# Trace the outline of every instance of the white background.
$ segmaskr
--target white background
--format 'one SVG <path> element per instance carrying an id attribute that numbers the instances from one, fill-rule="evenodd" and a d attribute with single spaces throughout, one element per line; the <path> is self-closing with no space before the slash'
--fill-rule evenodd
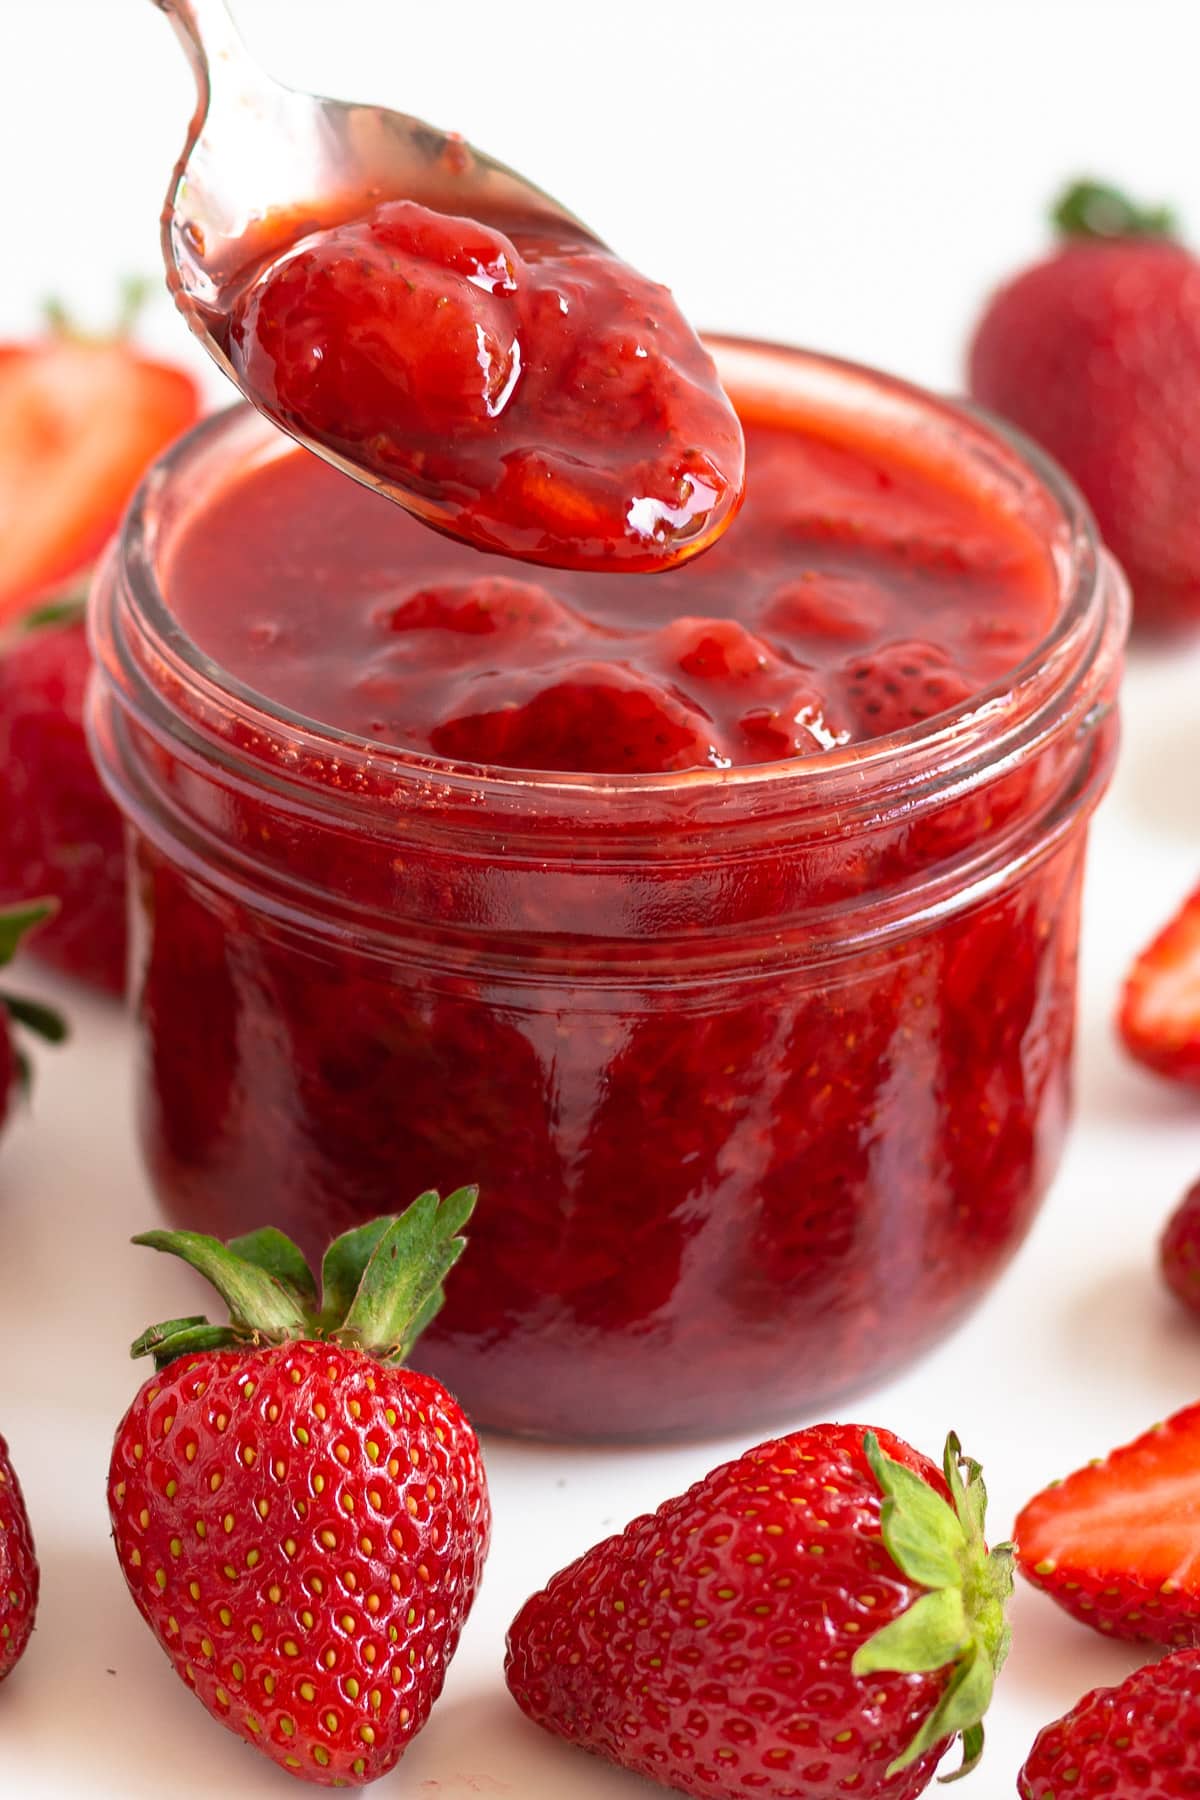
<path id="1" fill-rule="evenodd" d="M 594 9 L 533 0 L 240 0 L 246 37 L 276 72 L 300 85 L 393 103 L 465 133 L 551 188 L 650 273 L 669 281 L 699 323 L 816 345 L 952 388 L 970 318 L 988 284 L 1043 244 L 1042 208 L 1064 175 L 1091 170 L 1176 201 L 1200 237 L 1200 141 L 1195 120 L 1200 14 L 1187 0 L 686 0 L 602 0 Z M 36 1100 L 0 1153 L 0 1417 L 26 1484 L 45 1571 L 40 1628 L 20 1672 L 0 1690 L 0 1794 L 7 1800 L 175 1800 L 284 1794 L 284 1778 L 207 1720 L 177 1681 L 126 1600 L 108 1540 L 102 1487 L 112 1429 L 140 1378 L 123 1349 L 148 1320 L 192 1307 L 188 1278 L 124 1241 L 153 1217 L 128 1127 L 131 1041 L 119 1015 L 64 992 L 77 1028 L 71 1048 L 41 1058 Z M 848 1409 L 935 1452 L 951 1424 L 988 1466 L 998 1534 L 1035 1487 L 1200 1395 L 1200 1332 L 1160 1292 L 1152 1266 L 1157 1225 L 1200 1166 L 1200 1106 L 1132 1069 L 1112 1043 L 1110 1012 L 1127 959 L 1200 873 L 1200 649 L 1137 653 L 1127 683 L 1127 741 L 1119 776 L 1094 833 L 1082 987 L 1078 1122 L 1065 1167 L 1031 1241 L 992 1300 L 940 1355 Z M 0 338 L 33 326 L 40 296 L 58 292 L 99 323 L 121 275 L 155 268 L 157 206 L 192 103 L 189 78 L 168 26 L 146 0 L 0 0 Z M 526 1593 L 586 1545 L 744 1446 L 737 1439 L 656 1453 L 561 1451 L 488 1443 L 497 1532 L 483 1590 L 439 1708 L 387 1791 L 452 1800 L 630 1800 L 651 1788 L 560 1747 L 524 1723 L 501 1686 L 502 1632 Z M 965 1793 L 1008 1795 L 1033 1733 L 1090 1685 L 1122 1676 L 1138 1653 L 1100 1641 L 1026 1590 L 1016 1600 L 1016 1646 L 993 1713 L 989 1763 Z M 188 358 L 191 342 L 164 302 L 147 326 L 154 343 Z"/>

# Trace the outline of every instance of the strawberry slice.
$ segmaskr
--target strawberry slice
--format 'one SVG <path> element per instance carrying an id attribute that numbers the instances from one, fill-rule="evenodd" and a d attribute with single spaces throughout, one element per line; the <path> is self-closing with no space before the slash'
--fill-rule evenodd
<path id="1" fill-rule="evenodd" d="M 1169 923 L 1136 960 L 1124 986 L 1117 1025 L 1122 1039 L 1131 1055 L 1158 1074 L 1200 1088 L 1200 888 L 1196 889 Z"/>
<path id="2" fill-rule="evenodd" d="M 1200 1404 L 1193 1404 L 1131 1443 L 1044 1490 L 1026 1505 L 1015 1525 L 1018 1566 L 1026 1578 L 1076 1618 L 1107 1635 L 1176 1646 L 1200 1644 Z"/>
<path id="3" fill-rule="evenodd" d="M 32 343 L 0 345 L 0 623 L 89 566 L 112 533 L 149 461 L 198 418 L 199 398 L 195 384 L 184 371 L 144 358 L 122 334 L 110 339 L 87 339 L 62 330 Z"/>

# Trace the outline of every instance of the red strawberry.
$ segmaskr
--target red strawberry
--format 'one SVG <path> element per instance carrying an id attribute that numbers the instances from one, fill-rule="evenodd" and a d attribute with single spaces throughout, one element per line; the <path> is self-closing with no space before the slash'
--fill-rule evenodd
<path id="1" fill-rule="evenodd" d="M 93 766 L 84 733 L 84 703 L 90 660 L 81 605 L 68 603 L 34 616 L 0 652 L 0 765 L 5 771 L 6 801 L 0 835 L 0 903 L 31 893 L 50 894 L 60 902 L 59 912 L 37 936 L 33 953 L 40 959 L 107 992 L 120 993 L 125 981 L 126 929 L 123 827 L 117 808 L 103 788 Z"/>
<path id="2" fill-rule="evenodd" d="M 1111 1636 L 1171 1645 L 1200 1644 L 1200 1557 L 1197 1553 L 1197 1519 L 1200 1515 L 1200 1404 L 1194 1404 L 1127 1445 L 1042 1491 L 1022 1510 L 1015 1527 L 1018 1565 L 1024 1575 L 1076 1618 Z"/>
<path id="3" fill-rule="evenodd" d="M 1157 1073 L 1200 1088 L 1200 888 L 1195 889 L 1179 911 L 1135 961 L 1124 986 L 1118 1016 L 1118 1030 L 1129 1053 Z"/>
<path id="4" fill-rule="evenodd" d="M 508 1632 L 508 1687 L 529 1718 L 560 1737 L 651 1778 L 709 1800 L 830 1800 L 845 1794 L 907 1800 L 924 1790 L 952 1737 L 961 1732 L 968 1767 L 982 1751 L 982 1718 L 1008 1644 L 1004 1610 L 1012 1580 L 1008 1547 L 988 1553 L 983 1538 L 985 1495 L 978 1465 L 967 1463 L 964 1483 L 956 1439 L 947 1442 L 944 1481 L 932 1463 L 890 1435 L 856 1426 L 820 1425 L 753 1449 L 586 1553 L 527 1602 Z"/>
<path id="5" fill-rule="evenodd" d="M 26 1055 L 12 1033 L 14 1025 L 28 1029 L 50 1042 L 61 1042 L 66 1036 L 65 1024 L 57 1013 L 38 1002 L 6 993 L 0 993 L 0 1129 L 7 1121 L 14 1091 L 28 1084 L 30 1072 Z M 9 963 L 27 934 L 54 914 L 53 901 L 41 901 L 0 909 L 0 968 Z"/>
<path id="6" fill-rule="evenodd" d="M 199 395 L 192 379 L 180 370 L 145 358 L 127 340 L 140 295 L 132 292 L 114 337 L 86 340 L 55 315 L 55 333 L 35 343 L 0 345 L 0 623 L 13 621 L 86 572 L 113 531 L 149 461 L 199 417 Z M 81 720 L 89 660 L 80 604 L 56 602 L 38 617 L 44 628 L 10 638 L 0 659 L 0 764 L 6 772 L 6 802 L 0 838 L 0 903 L 37 891 L 60 898 L 62 911 L 37 941 L 37 956 L 106 991 L 121 992 L 125 965 L 125 895 L 121 819 L 92 769 Z"/>
<path id="7" fill-rule="evenodd" d="M 1160 1240 L 1160 1266 L 1166 1284 L 1185 1306 L 1200 1315 L 1200 1180 L 1187 1193 L 1169 1220 Z"/>
<path id="8" fill-rule="evenodd" d="M 972 693 L 972 684 L 955 668 L 947 651 L 933 644 L 916 641 L 887 644 L 878 650 L 852 659 L 843 668 L 842 686 L 856 726 L 855 738 L 868 739 L 903 730 L 962 704 Z"/>
<path id="9" fill-rule="evenodd" d="M 145 358 L 127 339 L 137 298 L 133 299 L 112 338 L 90 340 L 67 329 L 56 314 L 56 332 L 36 342 L 0 345 L 0 621 L 7 620 L 88 567 L 110 537 L 149 461 L 198 418 L 197 387 L 182 370 Z"/>
<path id="10" fill-rule="evenodd" d="M 1085 1695 L 1067 1714 L 1041 1731 L 1017 1780 L 1020 1800 L 1150 1800 L 1178 1800 L 1200 1793 L 1200 1653 L 1187 1649 L 1133 1672 L 1119 1687 L 1098 1688 Z"/>
<path id="11" fill-rule="evenodd" d="M 401 1359 L 441 1303 L 441 1284 L 461 1250 L 476 1190 L 463 1189 L 443 1200 L 427 1192 L 400 1217 L 379 1219 L 336 1240 L 323 1261 L 322 1294 L 296 1246 L 269 1227 L 229 1244 L 188 1232 L 153 1231 L 134 1241 L 180 1256 L 211 1280 L 231 1309 L 227 1327 L 193 1316 L 153 1328 L 133 1345 L 134 1355 L 153 1353 L 159 1372 L 142 1387 L 116 1433 L 108 1483 L 116 1551 L 134 1600 L 180 1676 L 218 1720 L 292 1774 L 326 1786 L 359 1785 L 375 1780 L 394 1766 L 428 1717 L 472 1603 L 487 1548 L 491 1517 L 478 1443 L 462 1411 L 435 1379 L 403 1369 Z"/>
<path id="12" fill-rule="evenodd" d="M 24 1652 L 34 1626 L 39 1590 L 39 1572 L 32 1535 L 20 1486 L 4 1440 L 0 1435 L 0 1682 L 10 1673 Z"/>
<path id="13" fill-rule="evenodd" d="M 1155 627 L 1200 623 L 1200 260 L 1170 236 L 1171 222 L 1164 210 L 1143 211 L 1109 188 L 1086 182 L 1067 191 L 1053 215 L 1065 241 L 1052 255 L 1017 276 L 992 299 L 977 329 L 969 354 L 970 394 L 1025 429 L 1064 465 L 1091 504 L 1104 537 L 1129 574 L 1139 622 Z"/>

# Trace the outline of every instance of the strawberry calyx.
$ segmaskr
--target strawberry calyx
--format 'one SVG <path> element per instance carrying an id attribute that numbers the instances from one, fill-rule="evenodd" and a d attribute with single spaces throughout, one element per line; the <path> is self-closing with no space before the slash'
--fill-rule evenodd
<path id="1" fill-rule="evenodd" d="M 1137 237 L 1174 237 L 1177 233 L 1175 214 L 1166 206 L 1146 207 L 1134 202 L 1119 188 L 1093 180 L 1082 180 L 1070 185 L 1057 200 L 1052 211 L 1052 220 L 1061 235 L 1071 238 L 1103 240 Z"/>
<path id="2" fill-rule="evenodd" d="M 984 1746 L 983 1720 L 1011 1640 L 1005 1609 L 1013 1586 L 1013 1545 L 1005 1543 L 989 1550 L 984 1536 L 987 1496 L 979 1464 L 964 1457 L 955 1434 L 947 1437 L 943 1466 L 950 1504 L 917 1473 L 884 1454 L 873 1432 L 864 1436 L 864 1452 L 884 1496 L 881 1524 L 884 1545 L 902 1573 L 926 1590 L 903 1614 L 873 1636 L 857 1653 L 851 1666 L 856 1677 L 882 1672 L 929 1673 L 952 1665 L 953 1673 L 938 1703 L 906 1749 L 887 1770 L 890 1778 L 948 1737 L 962 1736 L 963 1761 L 949 1780 L 957 1779 L 977 1766 Z"/>
<path id="3" fill-rule="evenodd" d="M 7 965 L 13 958 L 26 935 L 58 911 L 58 902 L 51 898 L 43 898 L 36 901 L 0 908 L 0 967 Z M 29 998 L 0 991 L 0 1007 L 10 1020 L 51 1043 L 61 1043 L 67 1036 L 67 1023 L 55 1009 Z M 14 1046 L 14 1056 L 21 1087 L 28 1087 L 31 1073 L 29 1061 L 19 1046 Z"/>
<path id="4" fill-rule="evenodd" d="M 230 1310 L 228 1322 L 215 1324 L 202 1314 L 172 1319 L 148 1328 L 131 1346 L 132 1358 L 152 1355 L 158 1370 L 184 1355 L 235 1347 L 323 1340 L 361 1349 L 386 1365 L 400 1364 L 443 1303 L 445 1279 L 467 1245 L 461 1233 L 475 1206 L 478 1188 L 462 1187 L 442 1199 L 435 1190 L 424 1192 L 402 1213 L 377 1218 L 338 1237 L 325 1252 L 319 1282 L 299 1248 L 279 1230 L 268 1226 L 227 1242 L 191 1231 L 152 1230 L 131 1241 L 180 1258 L 211 1282 Z"/>
<path id="5" fill-rule="evenodd" d="M 73 626 L 83 621 L 86 616 L 87 600 L 87 584 L 82 588 L 72 588 L 49 599 L 33 608 L 20 618 L 18 629 L 22 635 L 45 629 Z"/>
<path id="6" fill-rule="evenodd" d="M 148 301 L 158 290 L 158 280 L 145 276 L 128 276 L 121 281 L 118 291 L 117 309 L 111 326 L 102 330 L 91 330 L 81 325 L 61 298 L 52 294 L 44 300 L 41 308 L 42 318 L 52 337 L 83 343 L 122 343 L 131 338 Z"/>

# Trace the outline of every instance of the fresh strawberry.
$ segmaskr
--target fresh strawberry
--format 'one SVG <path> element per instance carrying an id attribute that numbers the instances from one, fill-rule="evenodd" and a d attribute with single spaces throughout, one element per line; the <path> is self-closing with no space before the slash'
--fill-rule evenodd
<path id="1" fill-rule="evenodd" d="M 125 961 L 125 895 L 121 819 L 92 769 L 83 730 L 84 691 L 90 664 L 80 602 L 59 598 L 64 583 L 79 584 L 114 529 L 149 461 L 199 417 L 199 394 L 189 375 L 139 354 L 128 337 L 140 295 L 132 292 L 114 336 L 103 339 L 82 338 L 56 312 L 54 333 L 34 343 L 0 345 L 0 621 L 8 627 L 0 659 L 0 765 L 5 770 L 6 802 L 0 837 L 0 904 L 33 892 L 57 896 L 62 910 L 37 941 L 35 954 L 72 975 L 112 993 L 123 988 Z M 40 628 L 26 633 L 21 622 L 28 617 Z"/>
<path id="2" fill-rule="evenodd" d="M 39 1588 L 39 1568 L 22 1492 L 4 1440 L 0 1435 L 0 1681 L 10 1674 L 24 1652 L 34 1627 Z"/>
<path id="3" fill-rule="evenodd" d="M 753 1449 L 586 1553 L 527 1602 L 509 1631 L 506 1673 L 510 1690 L 529 1718 L 560 1737 L 660 1782 L 712 1800 L 829 1800 L 847 1794 L 905 1800 L 923 1791 L 954 1735 L 962 1733 L 966 1767 L 982 1753 L 982 1721 L 1007 1644 L 1005 1605 L 1012 1581 L 1008 1547 L 987 1551 L 983 1536 L 985 1493 L 977 1464 L 961 1465 L 957 1441 L 948 1440 L 943 1478 L 932 1463 L 889 1434 L 856 1426 L 820 1425 Z"/>
<path id="4" fill-rule="evenodd" d="M 30 1071 L 25 1052 L 13 1034 L 13 1026 L 24 1027 L 52 1043 L 62 1042 L 66 1034 L 65 1024 L 57 1013 L 38 1002 L 7 993 L 0 993 L 0 1129 L 6 1123 L 15 1091 L 28 1086 Z M 54 914 L 54 901 L 40 900 L 35 902 L 0 909 L 0 968 L 8 964 L 27 935 Z"/>
<path id="5" fill-rule="evenodd" d="M 16 628 L 0 652 L 0 766 L 5 773 L 6 801 L 0 833 L 0 904 L 30 893 L 52 895 L 60 904 L 56 916 L 39 932 L 32 949 L 38 958 L 106 992 L 120 993 L 124 984 L 126 944 L 124 845 L 121 817 L 94 770 L 84 732 L 84 700 L 91 662 L 80 603 L 49 606 Z"/>
<path id="6" fill-rule="evenodd" d="M 1068 190 L 1053 214 L 1064 241 L 1052 255 L 1021 273 L 990 300 L 968 353 L 970 394 L 1026 430 L 1064 465 L 1091 504 L 1103 535 L 1130 577 L 1138 622 L 1155 628 L 1200 623 L 1200 260 L 1172 237 L 1169 214 L 1137 208 L 1110 188 L 1087 182 Z"/>
<path id="7" fill-rule="evenodd" d="M 0 622 L 9 619 L 90 566 L 113 531 L 149 461 L 197 419 L 200 405 L 196 385 L 182 370 L 147 358 L 127 338 L 138 296 L 133 294 L 113 337 L 91 339 L 72 331 L 56 313 L 54 332 L 35 342 L 0 344 Z"/>
<path id="8" fill-rule="evenodd" d="M 1196 1520 L 1200 1513 L 1200 1404 L 1194 1404 L 1127 1445 L 1042 1491 L 1022 1510 L 1015 1527 L 1017 1562 L 1023 1574 L 1075 1617 L 1107 1635 L 1174 1646 L 1200 1644 L 1200 1558 L 1197 1554 Z"/>
<path id="9" fill-rule="evenodd" d="M 1182 1303 L 1195 1313 L 1200 1314 L 1200 1180 L 1188 1191 L 1167 1223 L 1160 1241 L 1160 1267 L 1166 1284 Z"/>
<path id="10" fill-rule="evenodd" d="M 1200 888 L 1196 889 L 1166 926 L 1136 960 L 1126 980 L 1119 1008 L 1118 1029 L 1128 1052 L 1160 1075 L 1200 1088 Z"/>
<path id="11" fill-rule="evenodd" d="M 476 1190 L 462 1189 L 444 1200 L 425 1193 L 402 1216 L 374 1221 L 334 1241 L 323 1262 L 322 1294 L 296 1246 L 270 1227 L 229 1243 L 187 1232 L 153 1231 L 134 1241 L 179 1256 L 211 1280 L 231 1309 L 226 1327 L 195 1317 L 169 1321 L 138 1338 L 133 1355 L 153 1354 L 159 1372 L 143 1386 L 118 1429 L 110 1466 L 109 1501 L 118 1558 L 136 1604 L 178 1672 L 213 1716 L 290 1773 L 325 1786 L 364 1785 L 391 1769 L 428 1718 L 473 1599 L 488 1544 L 491 1511 L 476 1437 L 458 1406 L 435 1379 L 403 1369 L 401 1360 L 441 1302 L 442 1282 L 461 1250 Z"/>
<path id="12" fill-rule="evenodd" d="M 971 696 L 972 684 L 956 669 L 948 653 L 938 646 L 917 641 L 888 644 L 876 651 L 851 659 L 845 666 L 842 679 L 843 692 L 856 726 L 855 737 L 865 739 L 887 735 L 913 726 L 961 704 Z"/>
<path id="13" fill-rule="evenodd" d="M 1020 1800 L 1179 1800 L 1200 1794 L 1200 1653 L 1186 1649 L 1133 1672 L 1120 1686 L 1095 1689 L 1084 1696 L 1068 1713 L 1041 1731 L 1017 1780 Z"/>

